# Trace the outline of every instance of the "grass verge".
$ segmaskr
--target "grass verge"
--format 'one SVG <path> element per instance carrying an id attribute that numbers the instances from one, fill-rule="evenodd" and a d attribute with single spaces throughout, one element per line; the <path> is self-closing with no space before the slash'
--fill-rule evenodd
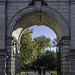
<path id="1" fill-rule="evenodd" d="M 21 75 L 27 74 L 26 73 L 26 72 L 21 72 Z"/>
<path id="2" fill-rule="evenodd" d="M 50 73 L 57 75 L 57 71 L 50 71 Z"/>

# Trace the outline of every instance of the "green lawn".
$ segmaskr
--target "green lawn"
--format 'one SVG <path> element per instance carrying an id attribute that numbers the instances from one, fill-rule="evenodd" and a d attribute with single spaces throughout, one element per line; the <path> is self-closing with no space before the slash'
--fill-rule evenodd
<path id="1" fill-rule="evenodd" d="M 23 75 L 27 72 L 21 72 L 21 75 Z"/>
<path id="2" fill-rule="evenodd" d="M 50 73 L 52 73 L 56 75 L 57 75 L 57 71 L 50 71 Z"/>

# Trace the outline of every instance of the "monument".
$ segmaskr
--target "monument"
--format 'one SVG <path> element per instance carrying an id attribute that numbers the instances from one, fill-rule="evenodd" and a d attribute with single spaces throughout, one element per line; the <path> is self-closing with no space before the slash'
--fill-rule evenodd
<path id="1" fill-rule="evenodd" d="M 44 25 L 52 29 L 56 34 L 58 38 L 58 57 L 59 57 L 58 61 L 59 66 L 58 67 L 58 75 L 75 75 L 75 0 L 0 0 L 0 75 L 20 75 L 20 71 L 21 69 L 20 65 L 21 57 L 20 40 L 22 34 L 25 28 L 35 25 Z"/>

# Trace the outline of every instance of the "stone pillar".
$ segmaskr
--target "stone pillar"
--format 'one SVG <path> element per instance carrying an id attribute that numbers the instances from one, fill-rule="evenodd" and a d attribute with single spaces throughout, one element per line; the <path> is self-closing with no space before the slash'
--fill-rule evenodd
<path id="1" fill-rule="evenodd" d="M 15 39 L 14 38 L 15 42 L 16 52 L 15 58 L 16 56 L 15 61 L 15 67 L 16 73 L 15 71 L 16 75 L 21 75 L 21 55 L 20 46 L 19 42 Z"/>
<path id="2" fill-rule="evenodd" d="M 75 75 L 75 0 L 70 0 L 70 5 L 71 11 L 70 12 L 71 24 L 71 43 L 70 50 L 69 55 L 70 53 L 70 57 L 69 64 L 70 62 L 70 67 L 69 72 L 70 70 L 70 75 Z"/>
<path id="3" fill-rule="evenodd" d="M 6 65 L 6 69 L 7 75 L 15 75 L 15 62 L 16 56 L 15 58 L 16 52 L 16 48 L 15 43 L 13 39 L 13 37 L 7 37 L 6 40 L 6 48 L 7 54 L 6 52 L 7 56 Z"/>
<path id="4" fill-rule="evenodd" d="M 75 75 L 75 50 L 70 50 L 69 55 L 70 55 L 69 66 L 69 71 L 70 75 Z"/>
<path id="5" fill-rule="evenodd" d="M 11 57 L 12 59 L 11 55 L 11 51 L 12 39 L 14 38 L 10 37 L 7 37 L 6 40 L 6 53 L 7 57 L 6 64 L 6 71 L 7 75 L 12 75 L 11 70 Z"/>
<path id="6" fill-rule="evenodd" d="M 5 75 L 6 73 L 6 51 L 4 50 L 0 50 L 0 74 Z"/>
<path id="7" fill-rule="evenodd" d="M 6 65 L 6 69 L 7 75 L 20 75 L 20 73 L 21 69 L 20 71 L 21 67 L 20 66 L 21 62 L 20 58 L 21 58 L 20 52 L 17 52 L 21 50 L 19 50 L 20 48 L 18 44 L 16 39 L 12 37 L 7 37 L 6 41 L 6 45 L 7 55 Z"/>
<path id="8" fill-rule="evenodd" d="M 70 38 L 67 36 L 63 37 L 62 37 L 60 45 L 62 46 L 60 47 L 61 53 L 61 74 L 59 75 L 70 75 L 69 72 L 69 57 L 70 45 Z"/>
<path id="9" fill-rule="evenodd" d="M 5 44 L 5 4 L 6 0 L 0 0 L 0 75 L 5 75 L 6 71 L 6 57 Z"/>
<path id="10" fill-rule="evenodd" d="M 56 48 L 57 56 L 57 75 L 61 75 L 61 43 L 60 41 L 57 49 Z"/>

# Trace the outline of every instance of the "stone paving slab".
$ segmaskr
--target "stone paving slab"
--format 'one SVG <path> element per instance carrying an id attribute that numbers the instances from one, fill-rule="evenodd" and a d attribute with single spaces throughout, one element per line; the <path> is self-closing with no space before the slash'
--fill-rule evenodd
<path id="1" fill-rule="evenodd" d="M 38 75 L 38 72 L 34 73 L 36 72 L 27 72 L 27 74 L 25 75 Z M 52 75 L 48 72 L 47 71 L 45 75 Z M 44 73 L 40 74 L 43 75 L 43 74 Z"/>

